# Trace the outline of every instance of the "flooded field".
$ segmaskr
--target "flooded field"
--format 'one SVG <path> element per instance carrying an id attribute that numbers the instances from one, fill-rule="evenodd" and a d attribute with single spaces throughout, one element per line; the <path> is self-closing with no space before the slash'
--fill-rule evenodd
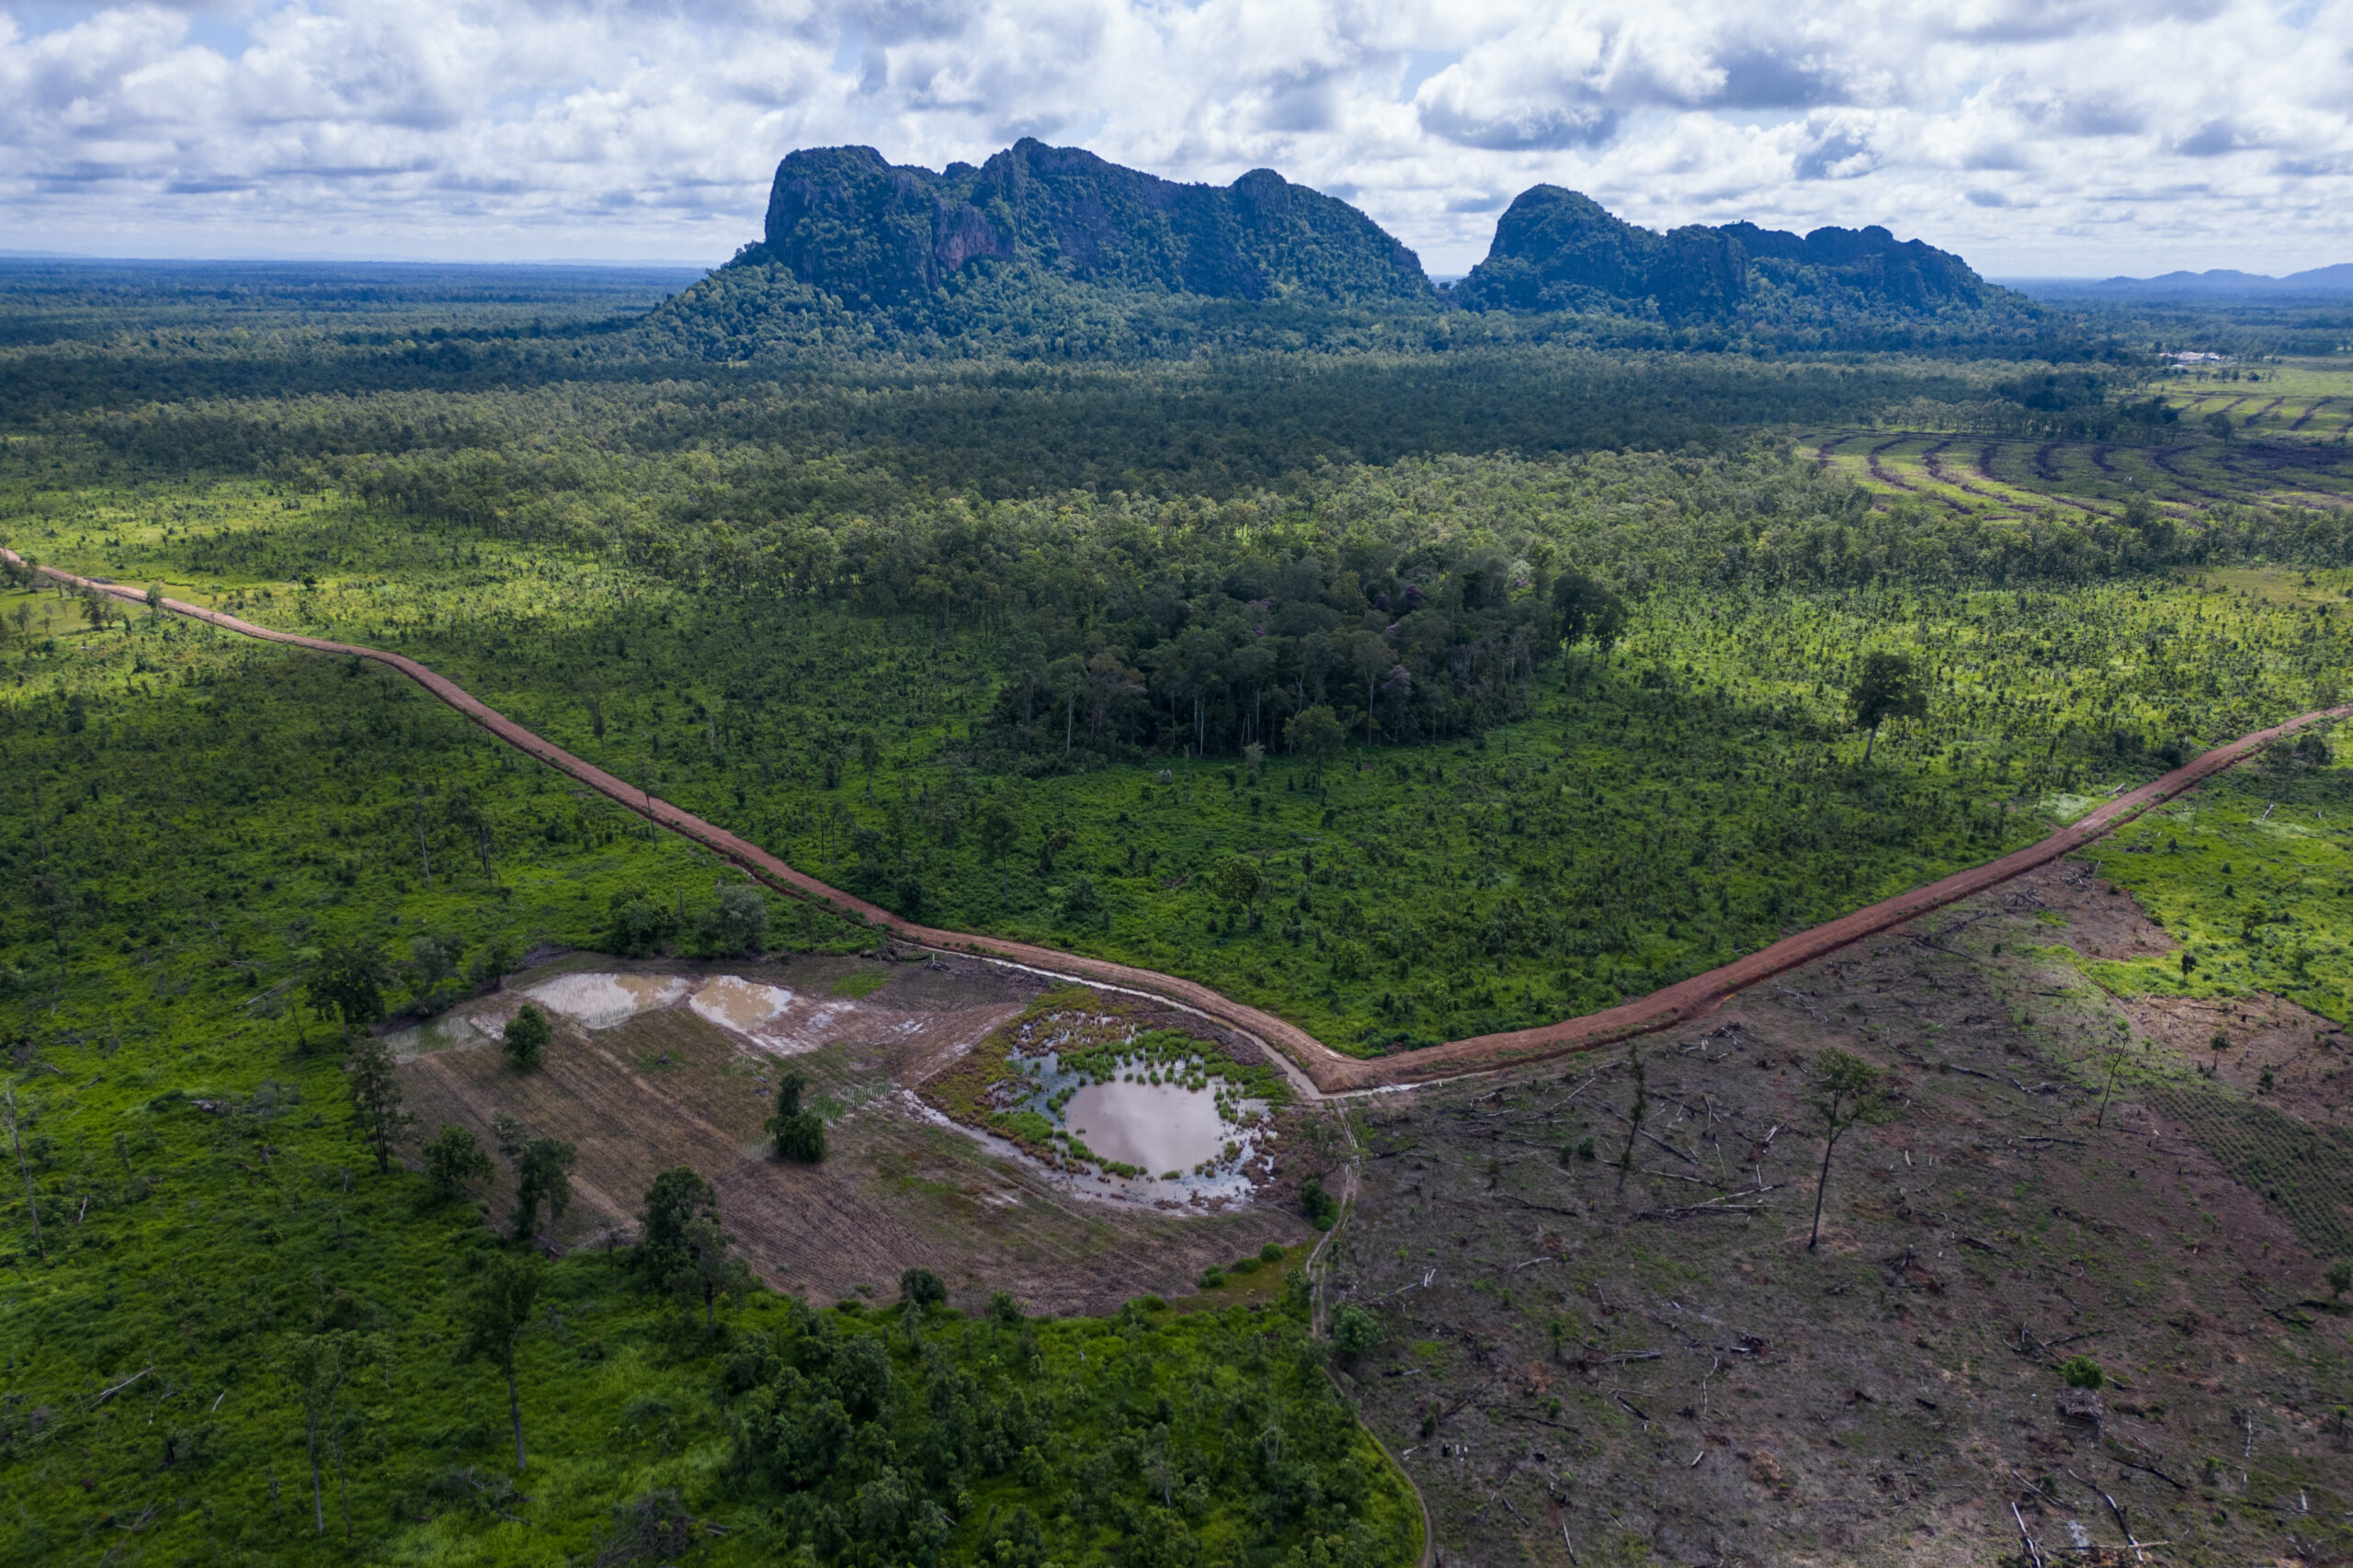
<path id="1" fill-rule="evenodd" d="M 1083 1189 L 1151 1202 L 1246 1199 L 1272 1166 L 1273 1119 L 1267 1100 L 1245 1087 L 1249 1074 L 1210 1042 L 1175 1029 L 1143 1027 L 1120 1012 L 1047 1007 L 1009 1025 L 987 1051 L 975 1053 L 974 1068 L 986 1075 L 966 1118 L 1083 1183 Z M 941 1103 L 955 1109 L 964 1091 L 943 1083 Z"/>
<path id="2" fill-rule="evenodd" d="M 603 973 L 565 974 L 526 989 L 524 995 L 591 1028 L 608 1028 L 645 1011 L 670 1005 L 688 994 L 690 983 L 678 977 L 654 974 Z"/>

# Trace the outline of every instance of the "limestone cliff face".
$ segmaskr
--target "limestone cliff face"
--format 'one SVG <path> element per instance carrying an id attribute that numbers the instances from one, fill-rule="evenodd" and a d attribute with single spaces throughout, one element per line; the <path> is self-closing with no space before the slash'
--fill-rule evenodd
<path id="1" fill-rule="evenodd" d="M 1883 227 L 1818 229 L 1803 236 L 1742 222 L 1714 228 L 1694 225 L 1660 233 L 1625 222 L 1581 193 L 1540 184 L 1517 197 L 1501 220 L 1488 256 L 1453 290 L 1458 302 L 1475 309 L 1622 311 L 1648 307 L 1669 321 L 1719 319 L 1733 315 L 1762 292 L 1811 296 L 1868 309 L 1908 314 L 1932 313 L 1950 306 L 1975 308 L 2000 291 L 1984 283 L 1960 257 L 1916 240 L 1900 243 Z"/>
<path id="2" fill-rule="evenodd" d="M 894 304 L 939 290 L 963 270 L 988 260 L 1027 263 L 1073 280 L 1143 290 L 1253 300 L 1286 293 L 1336 301 L 1428 298 L 1433 291 L 1414 254 L 1348 204 L 1257 169 L 1224 187 L 1174 183 L 1108 162 L 1085 151 L 1024 140 L 978 166 L 956 163 L 941 172 L 890 165 L 872 148 L 805 149 L 790 154 L 778 168 L 767 218 L 764 256 L 853 307 Z"/>

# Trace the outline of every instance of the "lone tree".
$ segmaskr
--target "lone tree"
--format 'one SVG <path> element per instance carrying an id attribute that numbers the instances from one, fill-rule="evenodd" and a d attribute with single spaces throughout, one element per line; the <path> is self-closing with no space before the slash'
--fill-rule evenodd
<path id="1" fill-rule="evenodd" d="M 392 976 L 381 950 L 369 942 L 351 941 L 326 949 L 311 963 L 303 979 L 305 994 L 313 1012 L 323 1017 L 331 1012 L 338 1017 L 346 1039 L 385 1017 L 384 988 Z"/>
<path id="2" fill-rule="evenodd" d="M 1230 906 L 1241 906 L 1246 916 L 1255 913 L 1255 901 L 1264 886 L 1258 865 L 1245 856 L 1229 855 L 1221 858 L 1213 866 L 1210 874 L 1210 888 L 1213 895 Z"/>
<path id="3" fill-rule="evenodd" d="M 345 1385 L 364 1368 L 380 1358 L 381 1347 L 370 1336 L 347 1329 L 294 1336 L 281 1352 L 278 1369 L 303 1414 L 307 1459 L 313 1484 L 315 1531 L 324 1534 L 322 1447 L 333 1449 L 341 1471 L 339 1433 L 336 1422 L 336 1406 Z M 347 1536 L 349 1529 L 347 1483 L 344 1498 Z"/>
<path id="4" fill-rule="evenodd" d="M 519 1400 L 517 1360 L 520 1340 L 531 1325 L 542 1279 L 540 1261 L 529 1255 L 503 1254 L 494 1256 L 464 1304 L 463 1319 L 468 1332 L 465 1355 L 488 1357 L 507 1385 L 518 1472 L 526 1468 L 525 1438 Z"/>
<path id="5" fill-rule="evenodd" d="M 1345 741 L 1345 732 L 1330 706 L 1318 704 L 1305 709 L 1286 722 L 1283 737 L 1295 753 L 1308 759 L 1319 781 L 1327 760 L 1338 754 Z"/>
<path id="6" fill-rule="evenodd" d="M 356 1131 L 376 1157 L 380 1174 L 388 1174 L 393 1143 L 416 1119 L 403 1108 L 404 1094 L 397 1076 L 393 1056 L 383 1041 L 367 1033 L 357 1040 L 347 1070 Z"/>
<path id="7" fill-rule="evenodd" d="M 1824 1051 L 1816 1060 L 1808 1092 L 1812 1105 L 1822 1119 L 1824 1151 L 1817 1190 L 1817 1199 L 1808 1249 L 1816 1250 L 1826 1186 L 1836 1144 L 1845 1132 L 1859 1123 L 1883 1120 L 1887 1113 L 1880 1090 L 1881 1074 L 1872 1064 L 1836 1048 Z"/>
<path id="8" fill-rule="evenodd" d="M 661 1171 L 648 1188 L 640 1216 L 641 1234 L 636 1255 L 637 1265 L 657 1281 L 666 1277 L 684 1256 L 686 1228 L 697 1217 L 717 1217 L 716 1188 L 690 1167 L 682 1165 Z"/>
<path id="9" fill-rule="evenodd" d="M 1628 1133 L 1618 1162 L 1619 1173 L 1617 1187 L 1621 1192 L 1631 1172 L 1635 1147 L 1647 1114 L 1646 1071 L 1639 1053 L 1639 1046 L 1630 1045 L 1629 1053 L 1634 1085 L 1634 1094 L 1628 1119 Z"/>
<path id="10" fill-rule="evenodd" d="M 474 1184 L 493 1175 L 493 1162 L 469 1130 L 445 1123 L 438 1134 L 423 1147 L 425 1172 L 435 1195 L 445 1201 L 468 1197 Z"/>
<path id="11" fill-rule="evenodd" d="M 1003 869 L 1006 857 L 1013 849 L 1019 836 L 1019 824 L 1013 812 L 1003 800 L 991 800 L 981 806 L 973 826 L 983 858 L 1000 874 L 999 903 L 1005 902 L 1006 891 Z"/>
<path id="12" fill-rule="evenodd" d="M 546 1014 L 538 1006 L 527 1002 L 506 1025 L 502 1036 L 502 1048 L 509 1062 L 519 1070 L 532 1070 L 540 1064 L 545 1049 L 552 1038 L 551 1024 Z"/>
<path id="13" fill-rule="evenodd" d="M 715 1306 L 721 1299 L 735 1300 L 752 1287 L 750 1267 L 729 1251 L 730 1235 L 722 1227 L 715 1187 L 688 1166 L 677 1166 L 659 1173 L 648 1190 L 641 1215 L 642 1233 L 635 1261 L 653 1285 L 686 1301 L 701 1300 L 707 1329 L 715 1328 Z"/>
<path id="14" fill-rule="evenodd" d="M 815 1164 L 825 1159 L 827 1149 L 824 1119 L 815 1110 L 803 1108 L 802 1096 L 808 1085 L 804 1075 L 796 1071 L 787 1073 L 778 1086 L 775 1113 L 767 1123 L 777 1156 L 798 1163 Z"/>
<path id="15" fill-rule="evenodd" d="M 498 1147 L 513 1171 L 517 1186 L 512 1239 L 527 1243 L 537 1235 L 537 1213 L 544 1206 L 551 1231 L 568 1208 L 571 1193 L 569 1176 L 576 1162 L 575 1145 L 551 1138 L 531 1139 L 522 1122 L 502 1112 L 493 1118 Z"/>
<path id="16" fill-rule="evenodd" d="M 1887 720 L 1896 718 L 1925 718 L 1927 710 L 1927 673 L 1911 655 L 1879 651 L 1867 654 L 1847 700 L 1856 724 L 1869 731 L 1864 763 L 1869 764 L 1879 727 Z"/>

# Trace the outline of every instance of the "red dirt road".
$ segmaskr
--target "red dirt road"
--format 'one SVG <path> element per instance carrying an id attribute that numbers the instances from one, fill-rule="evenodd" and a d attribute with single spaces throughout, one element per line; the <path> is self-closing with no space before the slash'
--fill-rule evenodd
<path id="1" fill-rule="evenodd" d="M 2084 848 L 2122 824 L 2313 722 L 2353 716 L 2353 704 L 2309 712 L 2219 746 L 2028 847 L 1788 937 L 1745 958 L 1613 1008 L 1542 1028 L 1474 1037 L 1386 1058 L 1362 1060 L 1336 1051 L 1294 1025 L 1190 981 L 1049 948 L 918 926 L 808 876 L 746 841 L 597 768 L 508 720 L 450 681 L 403 654 L 268 629 L 204 607 L 165 598 L 162 608 L 244 636 L 386 664 L 506 743 L 674 832 L 701 844 L 772 886 L 920 946 L 994 958 L 1166 997 L 1251 1034 L 1280 1051 L 1325 1095 L 1447 1079 L 1609 1045 L 1702 1017 L 1742 990 Z M 60 582 L 139 603 L 142 591 L 41 566 L 39 572 Z"/>

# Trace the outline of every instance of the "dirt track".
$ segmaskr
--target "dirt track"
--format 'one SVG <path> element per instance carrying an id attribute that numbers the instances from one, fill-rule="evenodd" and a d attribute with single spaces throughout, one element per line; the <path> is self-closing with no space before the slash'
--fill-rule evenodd
<path id="1" fill-rule="evenodd" d="M 798 871 L 755 845 L 618 778 L 524 729 L 419 663 L 398 653 L 267 629 L 203 607 L 165 598 L 162 608 L 245 636 L 386 664 L 506 742 L 662 825 L 714 850 L 760 880 L 903 940 L 931 948 L 1000 959 L 1077 978 L 1147 992 L 1188 1006 L 1277 1047 L 1322 1094 L 1347 1093 L 1455 1077 L 1612 1044 L 1702 1017 L 1740 991 L 1859 940 L 1980 892 L 2090 845 L 2116 827 L 2310 722 L 2353 715 L 2353 704 L 2308 712 L 2214 748 L 2190 763 L 2108 803 L 2036 844 L 1779 941 L 1751 955 L 1616 1007 L 1537 1028 L 1480 1036 L 1373 1061 L 1344 1056 L 1287 1021 L 1225 997 L 1199 983 L 1047 948 L 916 925 Z M 140 604 L 142 591 L 43 567 L 38 570 L 54 580 Z"/>

